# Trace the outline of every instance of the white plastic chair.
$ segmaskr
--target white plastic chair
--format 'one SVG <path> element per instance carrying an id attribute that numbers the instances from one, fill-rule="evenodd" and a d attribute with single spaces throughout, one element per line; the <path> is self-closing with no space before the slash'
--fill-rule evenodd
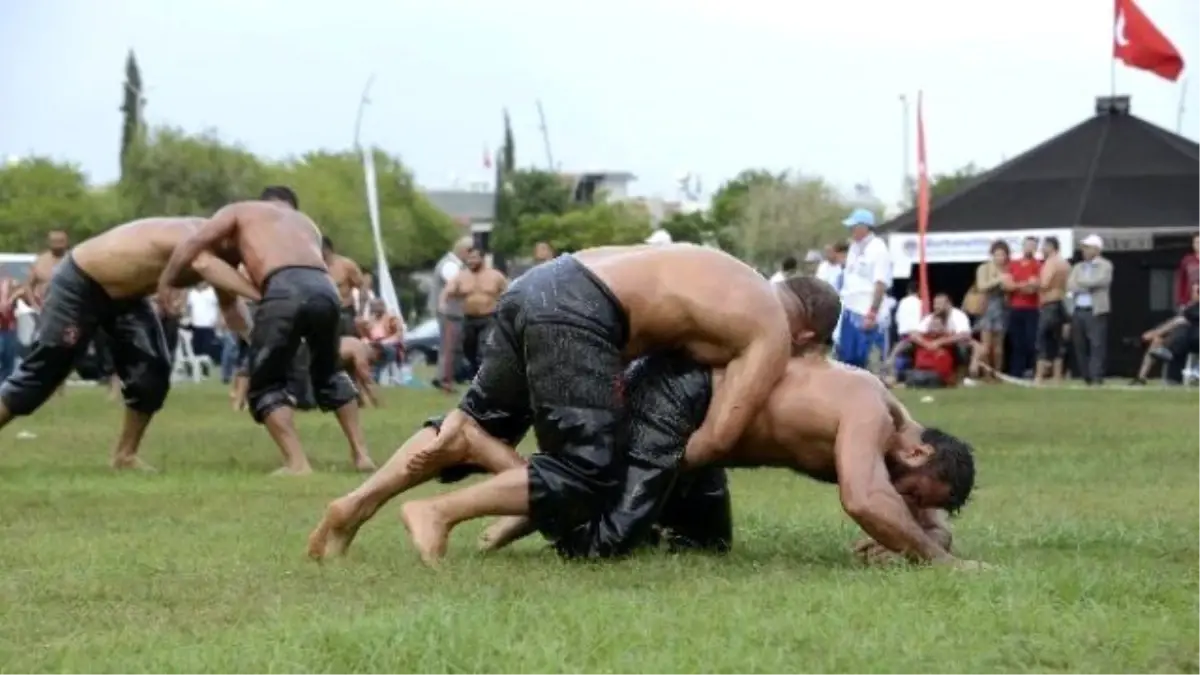
<path id="1" fill-rule="evenodd" d="M 207 368 L 209 373 L 214 365 L 212 359 L 206 355 L 195 356 L 192 347 L 192 338 L 193 334 L 191 330 L 180 328 L 178 332 L 178 338 L 175 359 L 175 371 L 173 379 L 182 379 L 187 376 L 179 370 L 186 368 L 190 370 L 192 382 L 199 382 L 203 380 Z"/>

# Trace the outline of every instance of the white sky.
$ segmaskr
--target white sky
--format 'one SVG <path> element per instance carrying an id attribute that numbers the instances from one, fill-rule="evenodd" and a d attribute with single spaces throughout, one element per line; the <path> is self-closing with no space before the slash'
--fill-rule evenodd
<path id="1" fill-rule="evenodd" d="M 103 0 L 0 0 L 0 155 L 39 153 L 76 161 L 98 182 L 116 176 L 125 50 L 136 49 L 147 90 L 149 120 L 196 131 L 209 127 L 261 154 L 280 157 L 316 148 L 349 147 L 360 91 L 371 72 L 377 76 L 364 126 L 364 139 L 402 156 L 426 187 L 489 176 L 480 164 L 484 145 L 501 141 L 501 107 L 511 109 L 520 164 L 545 164 L 534 101 L 540 97 L 546 109 L 555 158 L 566 170 L 625 169 L 640 176 L 634 192 L 673 196 L 675 177 L 687 170 L 700 175 L 708 192 L 745 167 L 798 168 L 818 172 L 847 187 L 865 181 L 888 203 L 898 199 L 903 160 L 900 94 L 924 89 L 931 172 L 949 171 L 965 163 L 994 164 L 1092 115 L 1094 96 L 1109 93 L 1112 4 L 1107 0 L 841 0 L 609 0 L 599 3 L 570 0 Z M 1132 95 L 1134 114 L 1174 130 L 1181 86 L 1118 66 L 1117 92 Z M 1185 56 L 1188 79 L 1200 55 L 1200 4 L 1192 0 L 1137 0 Z M 1200 135 L 1200 81 L 1192 77 L 1182 132 L 1193 139 Z"/>

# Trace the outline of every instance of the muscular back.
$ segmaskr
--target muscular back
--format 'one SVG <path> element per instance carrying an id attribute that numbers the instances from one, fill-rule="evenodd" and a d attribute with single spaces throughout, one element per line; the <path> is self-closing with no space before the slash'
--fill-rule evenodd
<path id="1" fill-rule="evenodd" d="M 627 312 L 630 323 L 630 337 L 626 349 L 626 358 L 633 358 L 651 350 L 674 347 L 682 348 L 700 363 L 722 367 L 736 357 L 753 337 L 751 326 L 757 326 L 768 318 L 776 322 L 780 331 L 787 331 L 787 318 L 771 284 L 753 269 L 722 251 L 684 244 L 680 245 L 612 247 L 589 249 L 573 255 L 609 286 Z"/>
<path id="2" fill-rule="evenodd" d="M 251 201 L 233 204 L 221 210 L 231 209 L 237 223 L 234 239 L 250 279 L 261 288 L 264 279 L 277 269 L 292 266 L 303 266 L 328 271 L 323 258 L 319 231 L 315 223 L 302 212 L 269 202 Z"/>
<path id="3" fill-rule="evenodd" d="M 803 357 L 792 359 L 782 380 L 773 391 L 768 401 L 747 430 L 726 463 L 733 466 L 770 466 L 790 468 L 825 482 L 836 482 L 835 440 L 843 416 L 872 400 L 884 403 L 890 409 L 899 405 L 878 379 L 866 371 L 821 359 Z M 722 371 L 714 371 L 714 387 L 720 386 Z"/>
<path id="4" fill-rule="evenodd" d="M 130 222 L 116 227 L 81 243 L 74 248 L 71 255 L 77 265 L 104 288 L 112 298 L 124 298 L 145 296 L 155 291 L 161 274 L 177 245 L 191 234 L 205 221 L 201 218 L 150 218 Z M 187 285 L 196 283 L 201 279 L 188 269 L 186 276 Z"/>

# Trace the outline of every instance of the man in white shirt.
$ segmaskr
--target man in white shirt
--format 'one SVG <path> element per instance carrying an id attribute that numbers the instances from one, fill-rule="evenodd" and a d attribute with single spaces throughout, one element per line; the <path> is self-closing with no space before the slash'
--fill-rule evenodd
<path id="1" fill-rule="evenodd" d="M 902 340 L 920 329 L 924 312 L 919 292 L 919 288 L 916 282 L 910 282 L 907 288 L 907 295 L 899 301 L 895 313 L 894 321 L 897 329 L 898 338 Z"/>
<path id="2" fill-rule="evenodd" d="M 797 259 L 793 256 L 788 256 L 781 261 L 779 270 L 771 276 L 769 280 L 773 283 L 780 282 L 795 274 L 798 266 Z"/>
<path id="3" fill-rule="evenodd" d="M 950 334 L 950 340 L 953 344 L 956 365 L 960 367 L 968 365 L 971 359 L 973 338 L 971 322 L 969 316 L 962 310 L 954 306 L 952 301 L 946 293 L 938 293 L 933 300 L 933 313 L 942 316 L 946 331 Z M 932 314 L 922 319 L 917 332 L 922 333 L 928 332 L 932 319 Z"/>
<path id="4" fill-rule="evenodd" d="M 849 246 L 846 241 L 840 241 L 834 244 L 826 246 L 823 252 L 824 257 L 819 264 L 814 275 L 840 291 L 844 266 Z"/>
<path id="5" fill-rule="evenodd" d="M 892 283 L 892 269 L 889 252 L 884 241 L 872 233 L 876 223 L 875 215 L 866 208 L 856 208 L 843 223 L 851 232 L 851 241 L 844 268 L 841 290 L 843 309 L 839 331 L 837 354 L 839 360 L 849 365 L 866 368 L 872 348 L 885 346 L 879 323 L 879 316 L 885 296 Z"/>
<path id="6" fill-rule="evenodd" d="M 435 267 L 430 298 L 435 305 L 441 338 L 441 348 L 439 353 L 438 374 L 434 385 L 446 391 L 452 390 L 455 383 L 457 367 L 462 358 L 461 343 L 463 313 L 460 299 L 448 297 L 442 300 L 442 291 L 458 274 L 464 267 L 467 254 L 474 244 L 473 240 L 469 235 L 458 239 L 451 251 L 444 255 Z"/>
<path id="7" fill-rule="evenodd" d="M 219 303 L 214 289 L 206 283 L 188 291 L 186 303 L 192 334 L 192 349 L 195 356 L 207 356 L 215 363 L 220 363 L 220 345 L 215 331 L 220 317 Z"/>

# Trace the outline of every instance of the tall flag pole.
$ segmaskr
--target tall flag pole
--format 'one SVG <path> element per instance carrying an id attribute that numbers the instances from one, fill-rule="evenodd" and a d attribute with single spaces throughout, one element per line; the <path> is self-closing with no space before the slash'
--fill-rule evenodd
<path id="1" fill-rule="evenodd" d="M 381 233 L 376 171 L 373 147 L 361 147 L 366 193 L 367 205 L 377 259 L 376 274 L 380 289 L 380 294 L 389 312 L 398 317 L 403 327 L 404 317 L 388 266 Z"/>
<path id="2" fill-rule="evenodd" d="M 926 238 L 929 216 L 930 197 L 925 135 L 923 116 L 923 93 L 918 91 L 917 104 L 917 139 L 918 181 L 917 207 L 918 233 L 918 276 L 919 290 L 924 314 L 931 312 L 931 303 L 926 254 Z"/>

